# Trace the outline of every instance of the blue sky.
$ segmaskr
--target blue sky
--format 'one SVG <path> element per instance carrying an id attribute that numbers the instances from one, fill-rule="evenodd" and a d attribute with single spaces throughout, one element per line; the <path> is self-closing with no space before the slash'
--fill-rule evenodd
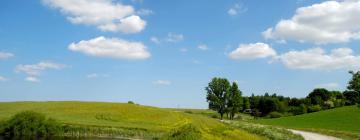
<path id="1" fill-rule="evenodd" d="M 347 71 L 360 69 L 360 54 L 359 42 L 360 36 L 360 2 L 355 0 L 339 1 L 315 1 L 305 0 L 291 1 L 287 0 L 269 1 L 252 0 L 245 1 L 199 0 L 195 1 L 183 0 L 170 1 L 166 0 L 100 0 L 96 1 L 88 0 L 35 0 L 27 1 L 13 0 L 0 2 L 0 101 L 47 100 L 73 100 L 126 102 L 131 100 L 141 104 L 163 107 L 207 108 L 205 87 L 212 77 L 225 77 L 238 83 L 244 95 L 274 93 L 294 97 L 305 97 L 314 87 L 323 87 L 333 90 L 344 90 L 350 77 Z"/>

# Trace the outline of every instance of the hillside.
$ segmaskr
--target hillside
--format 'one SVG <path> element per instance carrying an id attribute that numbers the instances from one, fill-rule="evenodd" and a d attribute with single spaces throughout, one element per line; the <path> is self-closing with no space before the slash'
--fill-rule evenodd
<path id="1" fill-rule="evenodd" d="M 286 117 L 274 119 L 265 119 L 257 120 L 254 122 L 263 124 L 281 126 L 288 128 L 301 129 L 319 132 L 342 137 L 347 137 L 347 135 L 351 137 L 355 137 L 359 136 L 360 132 L 360 109 L 355 106 L 347 106 L 345 107 L 337 108 L 318 112 L 300 115 L 296 116 Z"/>
<path id="2" fill-rule="evenodd" d="M 238 129 L 230 128 L 217 120 L 198 115 L 194 115 L 172 110 L 132 104 L 116 103 L 86 102 L 11 102 L 7 103 L 0 103 L 0 121 L 3 121 L 7 119 L 18 112 L 25 110 L 32 110 L 44 114 L 49 117 L 53 118 L 65 125 L 69 125 L 74 133 L 72 134 L 91 136 L 100 136 L 125 137 L 145 138 L 146 139 L 159 138 L 185 125 L 190 124 L 198 129 L 203 139 L 262 139 L 262 138 Z"/>

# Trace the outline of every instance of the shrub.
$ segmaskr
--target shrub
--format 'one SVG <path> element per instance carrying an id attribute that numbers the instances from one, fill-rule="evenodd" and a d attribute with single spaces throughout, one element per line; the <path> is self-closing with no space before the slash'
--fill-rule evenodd
<path id="1" fill-rule="evenodd" d="M 59 133 L 60 127 L 58 123 L 54 120 L 52 119 L 48 119 L 42 114 L 31 111 L 24 111 L 15 115 L 9 120 L 5 122 L 4 122 L 3 126 L 0 130 L 0 134 L 4 136 L 14 137 L 23 136 L 37 136 L 35 137 L 51 136 L 55 135 Z"/>
<path id="2" fill-rule="evenodd" d="M 309 106 L 308 108 L 308 112 L 311 112 L 309 113 L 313 112 L 317 112 L 321 110 L 322 109 L 320 105 L 315 105 L 313 106 Z"/>
<path id="3" fill-rule="evenodd" d="M 132 101 L 128 101 L 128 104 L 136 104 Z"/>
<path id="4" fill-rule="evenodd" d="M 162 139 L 169 140 L 197 140 L 201 139 L 201 133 L 199 129 L 195 126 L 191 124 L 187 124 L 185 125 L 184 125 L 171 131 L 171 132 L 167 135 Z"/>
<path id="5" fill-rule="evenodd" d="M 269 112 L 269 117 L 272 118 L 279 118 L 283 116 L 284 115 L 278 112 L 271 112 L 270 114 Z"/>

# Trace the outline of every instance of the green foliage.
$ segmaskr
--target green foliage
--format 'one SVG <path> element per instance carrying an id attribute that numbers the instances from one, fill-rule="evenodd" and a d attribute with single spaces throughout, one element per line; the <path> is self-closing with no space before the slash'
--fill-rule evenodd
<path id="1" fill-rule="evenodd" d="M 226 78 L 218 78 L 216 77 L 212 79 L 212 80 L 205 89 L 206 89 L 207 93 L 207 100 L 209 103 L 209 109 L 216 111 L 220 114 L 220 118 L 223 119 L 223 114 L 227 113 L 227 117 L 230 113 L 229 119 L 233 119 L 236 113 L 238 113 L 241 109 L 243 105 L 241 94 L 242 94 L 238 87 L 238 86 L 234 81 L 231 86 L 229 82 Z"/>
<path id="2" fill-rule="evenodd" d="M 14 115 L 9 121 L 5 122 L 1 130 L 0 129 L 0 134 L 4 136 L 8 136 L 12 137 L 16 136 L 34 136 L 38 137 L 51 136 L 58 134 L 60 130 L 60 126 L 55 120 L 46 118 L 45 115 L 31 111 L 24 111 Z"/>
<path id="3" fill-rule="evenodd" d="M 207 85 L 209 86 L 205 88 L 207 92 L 207 100 L 209 103 L 209 108 L 216 111 L 221 115 L 221 120 L 223 117 L 224 112 L 225 114 L 227 102 L 227 97 L 229 93 L 230 85 L 229 81 L 227 79 L 223 78 L 218 78 L 216 77 L 212 79 L 212 81 Z"/>
<path id="4" fill-rule="evenodd" d="M 128 101 L 128 104 L 136 104 L 132 101 Z"/>
<path id="5" fill-rule="evenodd" d="M 163 138 L 161 139 L 168 140 L 197 140 L 201 139 L 202 136 L 200 130 L 194 125 L 190 124 L 186 124 L 182 126 L 173 130 L 167 135 Z"/>
<path id="6" fill-rule="evenodd" d="M 308 93 L 310 94 L 306 97 L 310 99 L 312 104 L 315 105 L 320 105 L 318 104 L 322 105 L 324 101 L 328 101 L 331 97 L 331 96 L 330 92 L 326 89 L 322 88 L 316 88 L 318 89 L 314 89 L 311 93 Z"/>
<path id="7" fill-rule="evenodd" d="M 234 83 L 233 81 L 232 87 L 231 85 L 230 90 L 228 98 L 228 102 L 227 107 L 230 113 L 230 119 L 233 119 L 236 113 L 238 113 L 241 109 L 243 103 L 242 101 L 241 94 L 242 94 L 240 90 L 239 91 L 238 86 L 235 81 Z"/>
<path id="8" fill-rule="evenodd" d="M 269 112 L 269 117 L 272 118 L 279 118 L 283 116 L 284 115 L 278 112 L 271 112 L 270 114 Z"/>
<path id="9" fill-rule="evenodd" d="M 349 84 L 347 88 L 350 90 L 358 92 L 360 92 L 360 71 L 356 72 L 351 71 L 348 73 L 352 74 L 352 78 L 349 82 Z"/>
<path id="10" fill-rule="evenodd" d="M 346 100 L 345 104 L 348 105 L 355 105 L 355 104 L 360 102 L 360 93 L 355 91 L 344 91 L 344 92 L 343 94 Z"/>
<path id="11" fill-rule="evenodd" d="M 310 106 L 309 105 L 308 110 L 309 113 L 321 111 L 322 109 L 320 105 L 312 105 L 314 106 Z"/>

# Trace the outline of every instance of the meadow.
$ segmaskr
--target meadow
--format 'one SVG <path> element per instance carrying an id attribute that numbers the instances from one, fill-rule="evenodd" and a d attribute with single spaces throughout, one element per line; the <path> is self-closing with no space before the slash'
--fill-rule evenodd
<path id="1" fill-rule="evenodd" d="M 344 106 L 346 107 L 337 108 L 318 112 L 300 115 L 295 116 L 278 118 L 274 119 L 265 119 L 253 120 L 252 122 L 269 125 L 279 126 L 287 128 L 291 128 L 296 129 L 311 131 L 322 133 L 339 137 L 346 139 L 356 139 L 360 138 L 360 109 L 355 106 Z"/>
<path id="2" fill-rule="evenodd" d="M 197 136 L 193 139 L 249 139 L 253 140 L 266 138 L 252 134 L 244 130 L 231 127 L 222 123 L 218 120 L 210 118 L 205 116 L 186 113 L 176 110 L 156 108 L 157 107 L 143 106 L 134 104 L 122 103 L 81 102 L 75 102 L 70 101 L 66 102 L 16 102 L 0 103 L 0 121 L 5 121 L 15 114 L 22 111 L 27 110 L 35 111 L 43 114 L 60 122 L 66 130 L 64 135 L 68 136 L 83 137 L 95 137 L 131 138 L 152 139 L 177 139 L 183 131 L 186 134 Z"/>

